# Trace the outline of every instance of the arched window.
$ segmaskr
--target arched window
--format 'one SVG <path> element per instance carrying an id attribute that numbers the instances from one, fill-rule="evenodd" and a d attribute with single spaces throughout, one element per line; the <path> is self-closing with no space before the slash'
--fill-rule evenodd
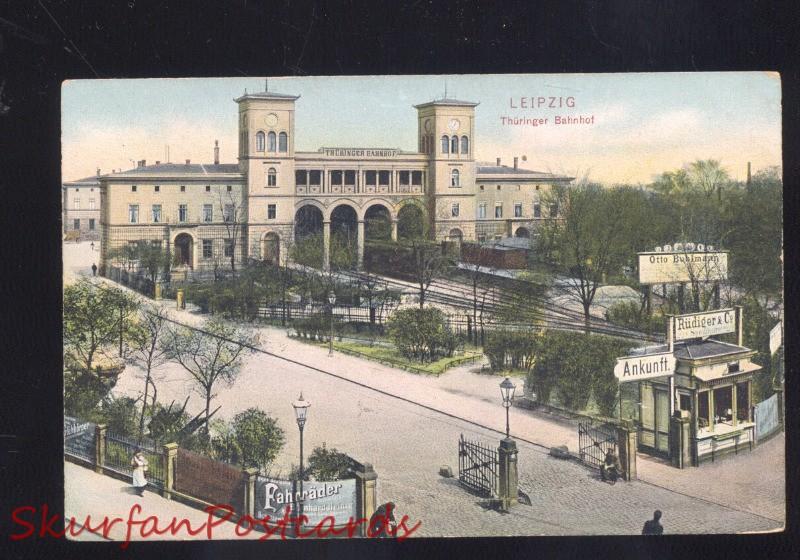
<path id="1" fill-rule="evenodd" d="M 279 152 L 283 152 L 284 153 L 288 151 L 288 137 L 286 133 L 282 131 L 279 135 L 279 142 L 278 146 Z"/>
<path id="2" fill-rule="evenodd" d="M 273 132 L 269 132 L 268 137 L 268 152 L 276 152 L 276 134 Z"/>
<path id="3" fill-rule="evenodd" d="M 277 178 L 276 169 L 274 168 L 269 168 L 268 172 L 267 173 L 267 186 L 269 187 L 273 187 L 277 186 Z"/>
<path id="4" fill-rule="evenodd" d="M 458 187 L 460 186 L 459 181 L 459 172 L 456 168 L 451 171 L 451 186 L 454 187 Z"/>
<path id="5" fill-rule="evenodd" d="M 259 152 L 264 152 L 265 148 L 265 135 L 264 133 L 259 131 L 256 135 L 256 151 Z"/>
<path id="6" fill-rule="evenodd" d="M 441 139 L 441 147 L 442 153 L 446 154 L 449 153 L 449 139 L 445 134 Z"/>
<path id="7" fill-rule="evenodd" d="M 451 140 L 451 153 L 456 154 L 458 154 L 459 142 L 459 141 L 457 136 L 453 136 Z"/>
<path id="8" fill-rule="evenodd" d="M 461 154 L 468 154 L 469 152 L 469 140 L 467 136 L 462 136 L 461 139 Z"/>

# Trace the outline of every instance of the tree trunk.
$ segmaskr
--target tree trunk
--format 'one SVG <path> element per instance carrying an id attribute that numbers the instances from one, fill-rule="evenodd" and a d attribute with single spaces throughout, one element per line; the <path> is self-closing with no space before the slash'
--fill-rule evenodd
<path id="1" fill-rule="evenodd" d="M 206 443 L 210 442 L 210 434 L 209 425 L 210 421 L 209 418 L 210 412 L 211 390 L 211 386 L 206 386 L 206 397 L 204 427 Z"/>
<path id="2" fill-rule="evenodd" d="M 144 421 L 145 412 L 147 405 L 151 372 L 151 368 L 148 364 L 147 373 L 145 383 L 145 388 L 143 400 L 142 409 L 140 414 L 139 431 L 139 442 L 141 443 L 142 439 L 143 439 Z"/>
<path id="3" fill-rule="evenodd" d="M 585 332 L 588 334 L 590 331 L 590 308 L 591 302 L 585 301 L 583 302 L 584 312 Z"/>

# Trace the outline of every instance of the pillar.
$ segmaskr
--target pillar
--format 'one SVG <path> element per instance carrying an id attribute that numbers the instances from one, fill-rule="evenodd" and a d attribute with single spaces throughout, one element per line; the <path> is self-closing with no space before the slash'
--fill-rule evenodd
<path id="1" fill-rule="evenodd" d="M 164 484 L 162 495 L 165 499 L 171 499 L 173 488 L 174 490 L 175 474 L 175 469 L 177 457 L 178 443 L 168 443 L 163 445 L 163 451 L 162 458 L 163 462 Z"/>
<path id="2" fill-rule="evenodd" d="M 256 468 L 249 467 L 242 470 L 245 483 L 244 488 L 245 493 L 243 502 L 244 506 L 244 512 L 239 512 L 239 513 L 248 515 L 253 519 L 255 516 L 255 485 L 259 470 Z"/>
<path id="3" fill-rule="evenodd" d="M 628 481 L 636 479 L 637 475 L 636 463 L 637 441 L 637 432 L 635 426 L 629 422 L 623 422 L 617 428 L 617 439 L 618 455 L 623 472 L 623 476 L 624 480 Z"/>
<path id="4" fill-rule="evenodd" d="M 678 286 L 678 301 L 679 311 L 681 314 L 685 313 L 685 284 L 681 282 Z"/>
<path id="5" fill-rule="evenodd" d="M 105 444 L 107 425 L 103 424 L 97 424 L 95 427 L 95 471 L 102 474 L 105 460 Z"/>
<path id="6" fill-rule="evenodd" d="M 778 420 L 782 430 L 784 428 L 784 394 L 782 385 L 774 388 L 773 389 L 777 397 L 778 409 Z"/>
<path id="7" fill-rule="evenodd" d="M 743 306 L 735 306 L 736 320 L 736 329 L 737 345 L 741 347 L 743 344 Z"/>
<path id="8" fill-rule="evenodd" d="M 356 517 L 369 520 L 375 512 L 377 508 L 377 474 L 370 463 L 357 464 L 354 472 L 356 480 L 356 496 L 357 508 Z M 361 536 L 365 536 L 369 524 L 360 524 Z"/>
<path id="9" fill-rule="evenodd" d="M 365 237 L 365 224 L 364 220 L 358 220 L 357 225 L 357 243 L 358 263 L 357 267 L 359 270 L 363 269 L 364 259 Z"/>
<path id="10" fill-rule="evenodd" d="M 391 239 L 393 242 L 397 242 L 398 238 L 398 222 L 396 219 L 391 221 Z"/>
<path id="11" fill-rule="evenodd" d="M 670 457 L 672 466 L 681 469 L 691 466 L 692 462 L 690 426 L 691 426 L 691 419 L 688 411 L 677 410 L 670 420 Z"/>
<path id="12" fill-rule="evenodd" d="M 498 450 L 499 466 L 499 493 L 502 509 L 507 511 L 513 505 L 517 503 L 518 499 L 518 481 L 517 448 L 515 440 L 508 438 L 504 438 L 500 443 Z"/>
<path id="13" fill-rule="evenodd" d="M 331 221 L 323 221 L 323 270 L 330 270 L 330 237 Z"/>

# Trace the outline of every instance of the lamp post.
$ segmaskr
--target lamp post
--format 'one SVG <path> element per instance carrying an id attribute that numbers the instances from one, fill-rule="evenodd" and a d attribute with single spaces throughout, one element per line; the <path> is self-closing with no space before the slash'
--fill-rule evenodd
<path id="1" fill-rule="evenodd" d="M 333 307 L 336 301 L 336 297 L 335 293 L 332 289 L 328 295 L 328 301 L 330 305 L 330 331 L 329 348 L 329 352 L 328 356 L 331 357 L 333 356 L 333 338 L 334 334 L 333 325 Z"/>
<path id="2" fill-rule="evenodd" d="M 503 400 L 502 404 L 506 411 L 506 437 L 510 438 L 509 419 L 509 410 L 512 405 L 516 387 L 507 376 L 500 385 L 501 395 Z"/>
<path id="3" fill-rule="evenodd" d="M 304 473 L 303 456 L 303 433 L 304 427 L 307 417 L 307 413 L 310 403 L 304 400 L 301 392 L 298 400 L 292 403 L 300 433 L 300 455 L 299 478 L 298 518 L 298 528 L 299 528 L 303 511 L 303 477 Z"/>

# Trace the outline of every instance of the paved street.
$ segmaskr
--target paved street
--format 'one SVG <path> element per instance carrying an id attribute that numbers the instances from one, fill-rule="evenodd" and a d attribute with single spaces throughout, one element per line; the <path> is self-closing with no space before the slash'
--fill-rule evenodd
<path id="1" fill-rule="evenodd" d="M 654 509 L 662 509 L 667 533 L 766 531 L 781 527 L 783 516 L 783 436 L 774 439 L 749 455 L 682 472 L 652 460 L 640 458 L 641 481 L 610 486 L 597 480 L 594 473 L 579 464 L 548 457 L 546 447 L 564 444 L 575 450 L 577 433 L 572 423 L 513 408 L 511 412 L 512 435 L 540 445 L 523 442 L 519 444 L 520 487 L 531 496 L 532 506 L 519 505 L 509 515 L 483 509 L 479 499 L 466 492 L 453 480 L 438 476 L 439 466 L 450 465 L 457 472 L 457 443 L 460 433 L 495 446 L 505 421 L 500 401 L 499 378 L 475 373 L 467 366 L 438 378 L 424 377 L 341 354 L 328 358 L 326 348 L 316 347 L 288 338 L 284 329 L 261 328 L 262 349 L 320 369 L 331 375 L 263 353 L 251 355 L 233 387 L 219 387 L 214 404 L 223 406 L 219 415 L 228 418 L 251 405 L 261 407 L 277 418 L 287 435 L 287 443 L 277 460 L 273 474 L 286 474 L 298 457 L 298 438 L 291 403 L 301 391 L 312 404 L 305 431 L 307 448 L 324 443 L 373 464 L 379 475 L 379 501 L 396 501 L 398 513 L 423 522 L 417 536 L 620 534 L 637 534 Z M 174 364 L 159 369 L 156 378 L 160 403 L 182 402 L 192 389 L 186 373 Z M 91 264 L 80 245 L 66 245 L 65 250 L 65 281 L 85 273 Z M 115 394 L 138 395 L 143 387 L 139 372 L 129 366 L 120 378 Z M 204 319 L 189 312 L 171 311 L 174 319 L 198 324 Z M 84 487 L 70 499 L 79 513 L 81 500 L 92 499 L 90 489 Z M 188 405 L 189 412 L 200 411 L 201 399 L 195 392 Z"/>

